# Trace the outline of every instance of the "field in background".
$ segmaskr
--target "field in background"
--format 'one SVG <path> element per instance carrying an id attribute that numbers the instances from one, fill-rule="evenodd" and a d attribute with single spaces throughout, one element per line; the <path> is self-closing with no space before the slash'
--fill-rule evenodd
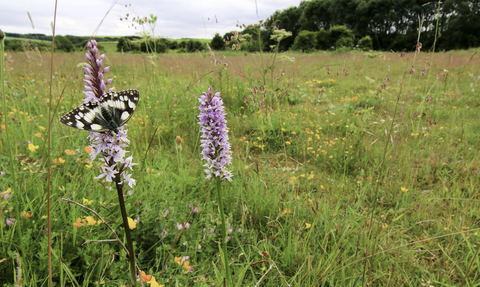
<path id="1" fill-rule="evenodd" d="M 232 229 L 228 250 L 234 278 L 247 267 L 242 286 L 285 286 L 284 279 L 294 286 L 362 286 L 363 277 L 372 286 L 458 286 L 478 286 L 480 262 L 476 254 L 479 242 L 479 160 L 480 132 L 479 109 L 480 61 L 476 50 L 433 54 L 357 53 L 279 54 L 272 65 L 273 55 L 227 53 L 228 70 L 205 53 L 155 56 L 108 53 L 104 65 L 111 66 L 108 74 L 117 90 L 135 88 L 140 91 L 140 104 L 127 126 L 131 144 L 129 153 L 139 165 L 134 167 L 133 174 L 137 184 L 125 199 L 129 216 L 140 221 L 132 232 L 140 269 L 158 278 L 179 232 L 177 226 L 184 223 L 198 202 L 198 213 L 193 213 L 186 230 L 178 242 L 159 283 L 169 286 L 219 286 L 222 281 L 215 269 L 221 268 L 219 253 L 219 219 L 216 195 L 205 179 L 200 155 L 197 98 L 210 86 L 221 94 L 225 102 L 232 149 L 234 182 L 224 184 L 227 215 Z M 68 198 L 95 210 L 121 235 L 123 230 L 115 193 L 110 184 L 93 178 L 100 174 L 98 160 L 91 162 L 86 151 L 88 133 L 66 127 L 58 122 L 59 117 L 83 101 L 83 53 L 55 54 L 52 88 L 52 218 L 54 281 L 71 286 L 119 286 L 127 281 L 128 262 L 124 251 L 114 242 L 83 242 L 114 238 L 108 228 L 87 218 L 95 214 L 58 198 Z M 11 191 L 11 198 L 0 201 L 0 261 L 0 283 L 13 286 L 17 263 L 13 254 L 19 254 L 24 286 L 46 286 L 48 275 L 46 241 L 46 131 L 48 127 L 49 53 L 7 53 L 5 76 L 6 105 L 0 109 L 7 115 L 1 118 L 0 191 Z M 188 256 L 193 273 L 174 262 L 174 258 Z M 185 141 L 180 150 L 174 143 L 178 135 Z M 266 88 L 255 95 L 250 88 L 262 86 Z M 87 219 L 80 228 L 74 227 L 78 219 Z M 17 221 L 10 227 L 4 222 L 12 217 Z M 111 53 L 111 43 L 100 43 Z"/>

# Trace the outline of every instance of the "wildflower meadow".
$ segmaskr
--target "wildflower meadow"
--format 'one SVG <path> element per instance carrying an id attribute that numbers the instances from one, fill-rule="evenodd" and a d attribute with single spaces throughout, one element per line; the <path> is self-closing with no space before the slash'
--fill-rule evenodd
<path id="1" fill-rule="evenodd" d="M 478 50 L 439 52 L 419 47 L 404 52 L 340 51 L 305 53 L 258 53 L 208 51 L 189 54 L 135 54 L 101 51 L 92 40 L 83 52 L 68 53 L 26 52 L 2 52 L 2 71 L 0 133 L 0 286 L 50 286 L 91 286 L 480 286 L 479 170 L 480 128 L 479 114 L 480 64 Z M 112 117 L 109 127 L 101 130 L 106 123 L 93 122 L 94 116 Z M 101 109 L 108 106 L 127 114 L 109 115 Z"/>

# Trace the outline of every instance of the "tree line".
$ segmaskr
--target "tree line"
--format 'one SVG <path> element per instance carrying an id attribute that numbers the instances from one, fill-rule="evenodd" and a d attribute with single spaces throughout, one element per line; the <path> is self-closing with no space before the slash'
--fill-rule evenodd
<path id="1" fill-rule="evenodd" d="M 312 49 L 325 50 L 337 48 L 342 45 L 352 47 L 363 39 L 363 47 L 371 43 L 371 48 L 375 50 L 411 50 L 416 46 L 419 30 L 421 31 L 420 40 L 425 48 L 430 49 L 435 44 L 437 50 L 465 49 L 480 46 L 480 0 L 446 0 L 442 1 L 412 0 L 313 0 L 301 2 L 298 7 L 291 7 L 281 11 L 277 11 L 263 23 L 263 38 L 265 42 L 264 49 L 268 50 L 270 36 L 274 29 L 283 29 L 292 32 L 292 36 L 282 41 L 280 49 L 285 50 L 293 49 L 304 50 L 308 46 Z"/>
<path id="2" fill-rule="evenodd" d="M 117 44 L 117 52 L 129 52 L 164 53 L 168 50 L 175 50 L 180 53 L 192 52 L 201 51 L 206 48 L 204 44 L 198 40 L 191 39 L 181 40 L 175 40 L 163 38 L 144 38 L 140 40 L 133 41 L 125 37 L 119 37 Z"/>
<path id="3" fill-rule="evenodd" d="M 5 46 L 5 50 L 10 51 L 27 51 L 35 49 L 35 48 L 41 51 L 50 51 L 51 47 L 51 43 L 53 36 L 37 33 L 23 34 L 6 32 Z M 85 46 L 91 37 L 86 36 L 78 36 L 68 35 L 64 36 L 58 34 L 55 38 L 55 50 L 67 52 L 82 51 Z M 107 42 L 117 41 L 121 37 L 107 36 L 95 38 L 97 39 L 99 49 L 103 49 L 101 42 Z M 141 39 L 139 36 L 127 36 L 122 38 L 124 38 L 131 41 Z"/>

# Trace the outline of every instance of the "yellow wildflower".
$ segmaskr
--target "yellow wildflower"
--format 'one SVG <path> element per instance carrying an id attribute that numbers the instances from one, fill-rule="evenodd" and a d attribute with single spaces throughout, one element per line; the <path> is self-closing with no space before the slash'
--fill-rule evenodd
<path id="1" fill-rule="evenodd" d="M 130 229 L 132 230 L 136 228 L 136 223 L 133 219 L 128 217 L 127 220 L 128 218 L 128 224 Z"/>
<path id="2" fill-rule="evenodd" d="M 87 223 L 87 225 L 93 226 L 97 224 L 97 222 L 92 216 L 88 216 L 86 217 Z"/>
<path id="3" fill-rule="evenodd" d="M 146 283 L 150 284 L 150 287 L 164 287 L 164 285 L 159 285 L 156 280 L 154 276 L 152 276 L 152 279 Z"/>
<path id="4" fill-rule="evenodd" d="M 83 204 L 85 205 L 89 205 L 93 203 L 93 200 L 90 200 L 83 198 Z"/>
<path id="5" fill-rule="evenodd" d="M 29 145 L 28 143 L 28 149 L 33 152 L 37 150 L 39 147 L 38 145 L 34 145 L 30 143 Z"/>

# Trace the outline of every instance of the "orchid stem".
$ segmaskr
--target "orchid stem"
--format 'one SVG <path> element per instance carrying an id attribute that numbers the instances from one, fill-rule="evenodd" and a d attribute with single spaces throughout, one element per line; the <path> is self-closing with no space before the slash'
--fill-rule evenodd
<path id="1" fill-rule="evenodd" d="M 217 183 L 217 188 L 220 213 L 222 223 L 221 226 L 221 235 L 223 254 L 224 254 L 223 259 L 224 268 L 226 276 L 227 286 L 231 286 L 231 281 L 229 267 L 229 263 L 227 251 L 227 243 L 226 222 L 224 212 L 223 202 L 223 198 L 221 188 L 221 180 L 218 176 L 216 179 Z"/>
<path id="2" fill-rule="evenodd" d="M 120 171 L 116 176 L 115 180 L 118 194 L 119 203 L 123 221 L 127 243 L 127 247 L 129 252 L 130 272 L 132 282 L 132 286 L 136 286 L 135 265 L 136 267 L 135 260 L 135 256 L 132 239 L 131 238 L 126 209 L 123 194 L 123 185 L 120 179 Z"/>

